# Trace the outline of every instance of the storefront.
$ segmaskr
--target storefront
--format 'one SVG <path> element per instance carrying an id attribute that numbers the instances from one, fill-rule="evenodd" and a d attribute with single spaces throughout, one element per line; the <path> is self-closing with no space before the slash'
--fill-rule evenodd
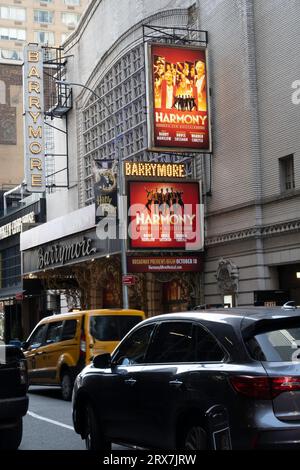
<path id="1" fill-rule="evenodd" d="M 24 337 L 24 327 L 26 331 L 26 306 L 31 298 L 35 297 L 40 294 L 40 285 L 35 284 L 30 281 L 23 282 L 21 274 L 20 236 L 21 232 L 35 225 L 45 221 L 45 200 L 41 199 L 36 202 L 13 212 L 0 220 L 0 316 L 2 316 L 5 341 L 8 341 L 13 338 L 20 338 Z"/>
<path id="2" fill-rule="evenodd" d="M 44 298 L 48 300 L 44 306 L 44 310 L 37 315 L 31 315 L 31 322 L 36 322 L 43 316 L 73 309 L 106 308 L 122 307 L 122 275 L 119 239 L 100 239 L 97 235 L 95 223 L 95 206 L 91 205 L 57 219 L 53 220 L 22 234 L 21 241 L 23 272 L 23 282 L 42 283 Z M 188 310 L 201 302 L 201 273 L 203 269 L 202 254 L 185 254 L 181 251 L 162 253 L 157 252 L 141 256 L 129 249 L 127 260 L 128 272 L 132 274 L 133 282 L 128 286 L 130 307 L 144 310 L 148 316 L 169 311 Z M 49 297 L 57 295 L 58 299 L 56 306 L 49 306 Z"/>
<path id="3" fill-rule="evenodd" d="M 39 318 L 35 318 L 35 323 L 43 316 L 73 309 L 106 308 L 120 307 L 122 305 L 121 284 L 120 249 L 118 240 L 102 240 L 97 237 L 95 222 L 95 207 L 92 205 L 53 220 L 22 234 L 21 243 L 24 282 L 31 280 L 42 283 L 44 296 L 47 300 L 44 311 L 40 313 Z"/>

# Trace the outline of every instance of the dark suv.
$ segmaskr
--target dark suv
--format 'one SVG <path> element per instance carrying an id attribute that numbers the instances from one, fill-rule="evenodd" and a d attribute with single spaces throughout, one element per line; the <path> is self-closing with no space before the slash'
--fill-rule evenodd
<path id="1" fill-rule="evenodd" d="M 236 449 L 282 447 L 300 447 L 300 315 L 297 311 L 257 308 L 239 309 L 225 309 L 162 315 L 145 320 L 129 332 L 113 353 L 111 357 L 107 354 L 95 357 L 93 363 L 82 371 L 76 379 L 73 395 L 73 414 L 74 428 L 86 441 L 87 448 L 92 450 L 109 449 L 112 442 L 121 442 L 144 448 L 169 449 L 181 449 L 232 448 Z"/>
<path id="2" fill-rule="evenodd" d="M 22 437 L 22 417 L 26 414 L 28 407 L 27 389 L 28 389 L 27 369 L 25 357 L 20 349 L 14 346 L 6 345 L 0 345 L 0 450 L 16 450 L 20 445 Z"/>

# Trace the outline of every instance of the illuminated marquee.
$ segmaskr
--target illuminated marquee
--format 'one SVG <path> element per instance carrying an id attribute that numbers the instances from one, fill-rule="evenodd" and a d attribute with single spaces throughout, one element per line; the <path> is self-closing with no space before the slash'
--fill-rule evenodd
<path id="1" fill-rule="evenodd" d="M 42 49 L 36 44 L 29 44 L 24 51 L 24 66 L 23 70 L 24 98 L 25 152 L 24 164 L 25 166 L 25 179 L 27 186 L 27 190 L 31 192 L 45 192 L 45 162 L 44 139 L 44 126 L 43 115 L 44 111 L 43 86 L 43 66 Z"/>
<path id="2" fill-rule="evenodd" d="M 209 114 L 209 92 L 207 54 L 206 48 L 186 45 L 146 43 L 147 112 L 148 146 L 149 151 L 184 152 L 191 152 L 210 153 L 212 148 L 211 143 L 211 134 Z"/>
<path id="3" fill-rule="evenodd" d="M 151 177 L 158 178 L 156 177 L 173 178 L 182 178 L 186 177 L 186 170 L 184 164 L 153 163 L 135 162 L 126 162 L 124 166 L 125 166 L 125 177 Z"/>

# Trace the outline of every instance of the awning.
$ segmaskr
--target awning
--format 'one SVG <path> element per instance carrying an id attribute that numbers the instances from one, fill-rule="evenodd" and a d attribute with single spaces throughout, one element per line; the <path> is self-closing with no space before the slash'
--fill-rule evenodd
<path id="1" fill-rule="evenodd" d="M 25 292 L 22 287 L 22 284 L 18 284 L 18 285 L 7 288 L 0 289 L 0 299 L 1 301 L 6 300 L 15 299 L 18 294 L 22 294 Z"/>

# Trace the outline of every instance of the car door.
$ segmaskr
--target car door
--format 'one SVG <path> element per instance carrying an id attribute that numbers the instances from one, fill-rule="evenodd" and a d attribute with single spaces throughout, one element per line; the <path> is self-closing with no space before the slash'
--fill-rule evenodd
<path id="1" fill-rule="evenodd" d="M 48 326 L 44 345 L 42 349 L 39 372 L 46 382 L 50 384 L 52 383 L 56 383 L 57 367 L 59 357 L 61 354 L 61 338 L 63 322 L 61 320 L 56 322 L 50 322 Z"/>
<path id="2" fill-rule="evenodd" d="M 121 441 L 134 442 L 139 432 L 137 425 L 139 414 L 139 375 L 143 367 L 145 356 L 155 325 L 150 323 L 135 330 L 120 343 L 112 358 L 112 366 L 111 370 L 99 371 L 98 377 L 94 377 L 93 394 L 99 397 L 98 405 L 99 415 L 105 428 L 105 433 L 112 439 Z"/>
<path id="3" fill-rule="evenodd" d="M 23 351 L 27 361 L 29 383 L 43 383 L 43 379 L 40 375 L 40 369 L 42 364 L 43 348 L 44 343 L 47 330 L 47 324 L 40 325 L 34 330 L 27 343 L 26 351 Z"/>
<path id="4" fill-rule="evenodd" d="M 173 422 L 177 412 L 187 399 L 187 392 L 184 385 L 182 376 L 185 370 L 189 370 L 189 364 L 195 361 L 195 343 L 193 335 L 193 323 L 189 321 L 162 321 L 158 326 L 146 356 L 146 362 L 139 374 L 139 413 L 137 419 L 136 427 L 139 431 L 139 436 L 135 436 L 141 445 L 162 448 L 171 449 L 173 445 L 172 436 L 169 432 L 173 430 Z"/>
<path id="5" fill-rule="evenodd" d="M 172 449 L 176 444 L 176 437 L 181 431 L 179 427 L 180 417 L 190 410 L 198 409 L 200 414 L 204 417 L 206 411 L 212 406 L 218 403 L 222 403 L 222 395 L 226 387 L 226 375 L 222 373 L 223 362 L 225 354 L 220 345 L 207 329 L 190 321 L 173 321 L 162 321 L 156 332 L 146 357 L 146 363 L 140 376 L 140 412 L 137 426 L 141 431 L 143 438 L 143 445 Z"/>

